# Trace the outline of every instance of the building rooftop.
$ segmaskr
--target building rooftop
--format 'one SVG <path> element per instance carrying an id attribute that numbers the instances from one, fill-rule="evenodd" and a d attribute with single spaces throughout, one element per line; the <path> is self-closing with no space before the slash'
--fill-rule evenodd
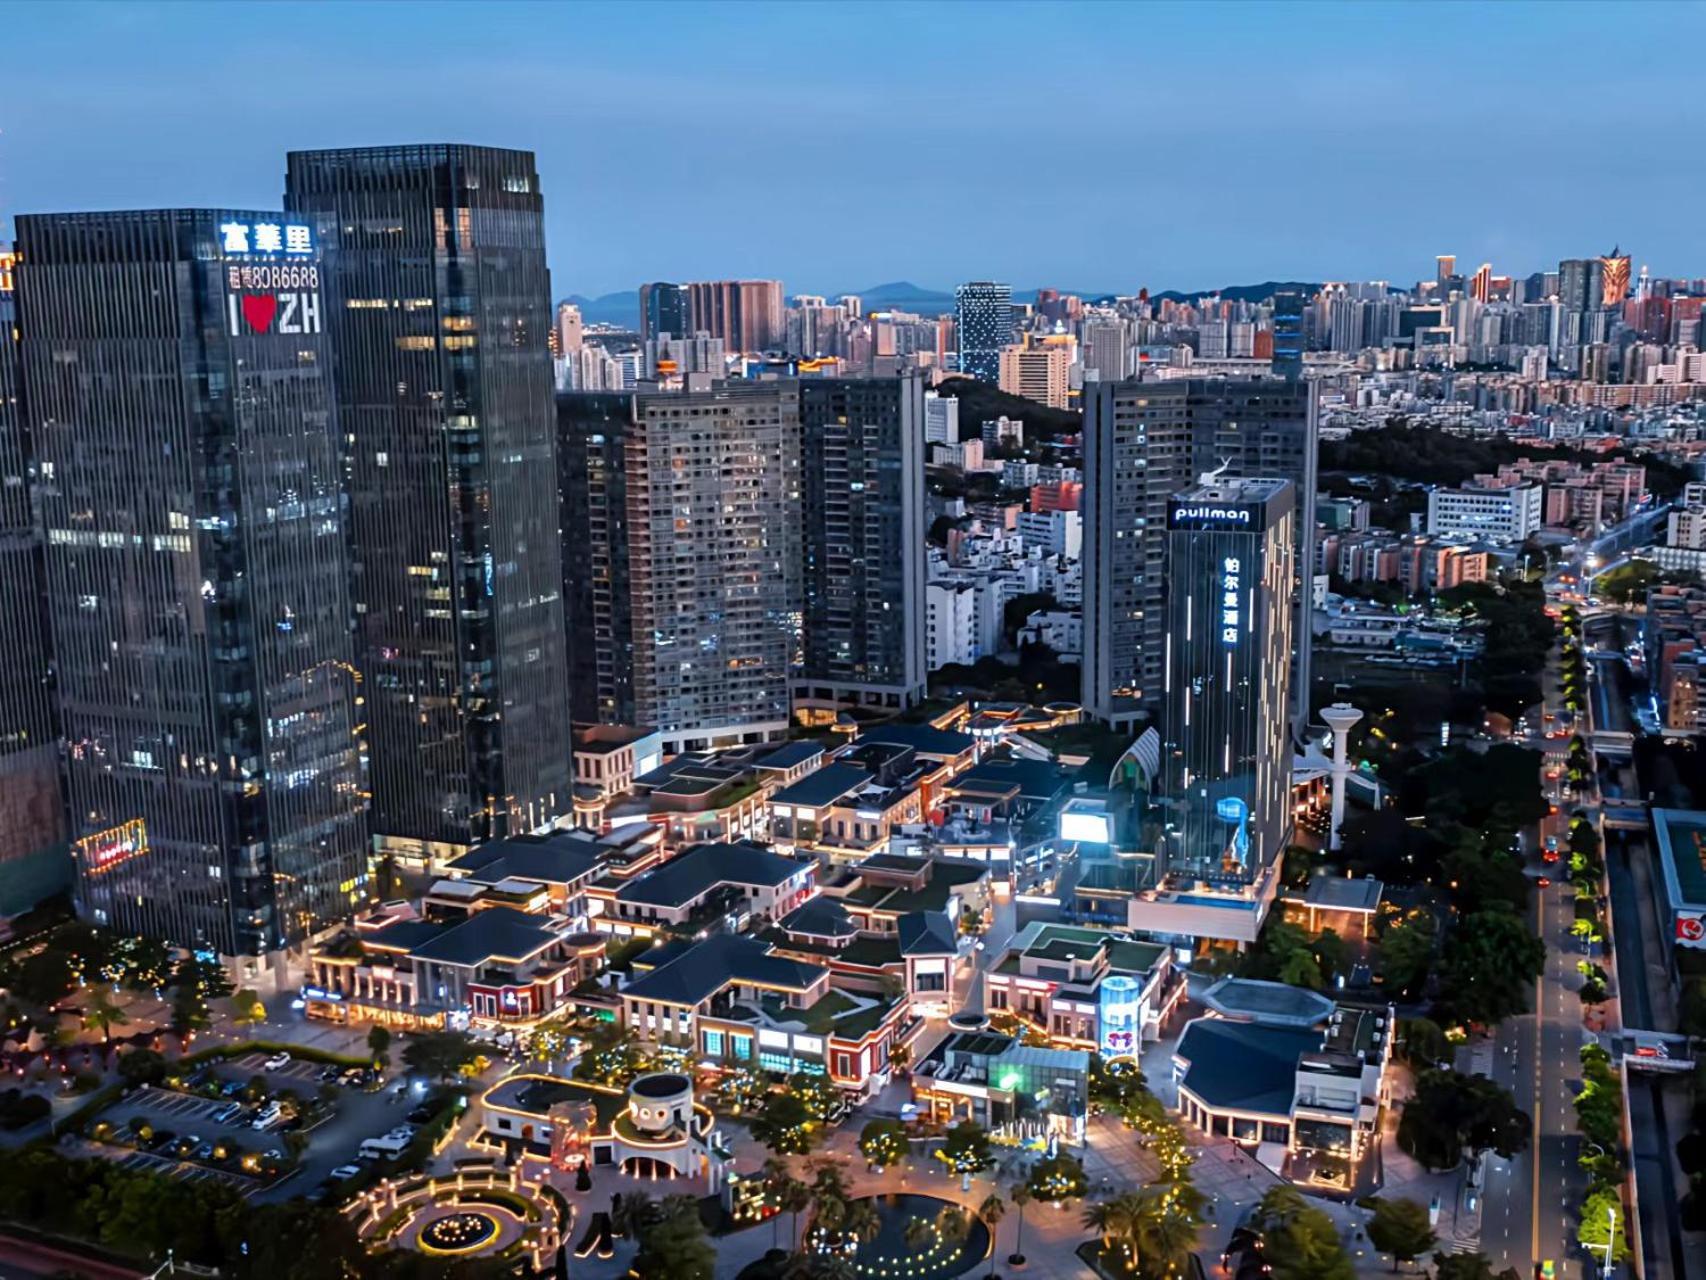
<path id="1" fill-rule="evenodd" d="M 476 912 L 458 923 L 445 927 L 434 937 L 411 948 L 411 954 L 418 959 L 471 968 L 494 962 L 517 964 L 530 958 L 559 940 L 559 932 L 544 926 L 544 918 L 507 907 L 496 907 Z"/>
<path id="2" fill-rule="evenodd" d="M 1316 992 L 1282 983 L 1252 979 L 1224 978 L 1213 984 L 1201 997 L 1204 1005 L 1230 1019 L 1245 1023 L 1284 1028 L 1309 1028 L 1312 1039 L 1311 1048 L 1318 1047 L 1320 1042 L 1319 1026 L 1330 1018 L 1336 1007 L 1332 1000 Z"/>
<path id="3" fill-rule="evenodd" d="M 573 732 L 573 749 L 578 754 L 600 755 L 610 753 L 631 745 L 656 734 L 656 730 L 639 726 L 607 724 L 574 725 Z"/>
<path id="4" fill-rule="evenodd" d="M 956 956 L 958 949 L 954 927 L 945 914 L 931 911 L 918 911 L 901 916 L 897 921 L 897 930 L 902 956 Z"/>
<path id="5" fill-rule="evenodd" d="M 1660 855 L 1661 866 L 1672 907 L 1706 908 L 1706 812 L 1676 809 L 1652 809 L 1651 818 Z"/>
<path id="6" fill-rule="evenodd" d="M 970 735 L 950 730 L 939 729 L 927 724 L 913 724 L 889 722 L 868 727 L 860 733 L 854 745 L 869 743 L 887 743 L 911 748 L 920 755 L 951 759 L 975 746 L 975 739 Z"/>
<path id="7" fill-rule="evenodd" d="M 570 885 L 589 877 L 604 867 L 597 842 L 577 833 L 561 832 L 537 836 L 512 837 L 493 841 L 475 848 L 450 863 L 447 869 L 454 876 L 462 876 L 486 885 L 513 878 L 547 884 Z"/>
<path id="8" fill-rule="evenodd" d="M 786 770 L 809 762 L 825 753 L 825 748 L 821 743 L 805 740 L 797 740 L 780 745 L 776 749 L 761 756 L 754 761 L 754 766 L 759 769 Z"/>
<path id="9" fill-rule="evenodd" d="M 699 844 L 620 888 L 615 896 L 619 902 L 673 908 L 685 907 L 721 884 L 753 885 L 775 888 L 811 865 L 746 842 Z"/>
<path id="10" fill-rule="evenodd" d="M 1322 909 L 1363 913 L 1371 913 L 1377 910 L 1383 894 L 1384 884 L 1377 879 L 1319 875 L 1312 877 L 1302 897 L 1304 904 Z"/>
<path id="11" fill-rule="evenodd" d="M 1180 1084 L 1212 1107 L 1282 1117 L 1289 1116 L 1296 1089 L 1296 1071 L 1301 1057 L 1320 1051 L 1320 1033 L 1312 1029 L 1269 1026 L 1217 1018 L 1198 1018 L 1188 1025 L 1175 1052 L 1175 1058 L 1188 1064 Z"/>
<path id="12" fill-rule="evenodd" d="M 872 781 L 871 773 L 854 765 L 832 763 L 820 768 L 770 796 L 770 805 L 790 805 L 816 809 L 828 806 L 860 790 Z"/>
<path id="13" fill-rule="evenodd" d="M 1034 802 L 1043 802 L 1052 799 L 1069 785 L 1070 775 L 1053 762 L 1012 758 L 988 759 L 963 773 L 949 785 L 954 794 L 998 794 L 1016 788 L 1020 798 Z"/>
<path id="14" fill-rule="evenodd" d="M 779 922 L 785 932 L 821 938 L 851 938 L 858 932 L 842 903 L 835 898 L 820 895 L 809 900 Z"/>
<path id="15" fill-rule="evenodd" d="M 674 959 L 630 983 L 623 991 L 623 995 L 687 1006 L 697 1005 L 734 981 L 791 991 L 806 991 L 823 977 L 825 969 L 772 954 L 770 944 L 743 935 L 717 934 L 697 944 Z"/>

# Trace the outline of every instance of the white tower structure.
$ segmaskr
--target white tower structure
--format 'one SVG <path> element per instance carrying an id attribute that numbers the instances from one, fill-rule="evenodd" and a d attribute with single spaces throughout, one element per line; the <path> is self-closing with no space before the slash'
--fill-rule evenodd
<path id="1" fill-rule="evenodd" d="M 1362 719 L 1362 711 L 1347 703 L 1340 702 L 1325 708 L 1321 715 L 1333 733 L 1332 788 L 1331 802 L 1330 851 L 1338 851 L 1341 847 L 1341 830 L 1344 818 L 1346 801 L 1346 788 L 1349 771 L 1347 748 L 1348 731 Z"/>

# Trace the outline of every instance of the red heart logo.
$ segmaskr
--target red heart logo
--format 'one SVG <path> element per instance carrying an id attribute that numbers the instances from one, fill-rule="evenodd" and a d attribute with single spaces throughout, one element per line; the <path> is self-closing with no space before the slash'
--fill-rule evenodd
<path id="1" fill-rule="evenodd" d="M 250 328 L 255 332 L 264 333 L 270 329 L 277 311 L 278 301 L 275 295 L 250 294 L 242 296 L 241 303 L 242 313 Z"/>

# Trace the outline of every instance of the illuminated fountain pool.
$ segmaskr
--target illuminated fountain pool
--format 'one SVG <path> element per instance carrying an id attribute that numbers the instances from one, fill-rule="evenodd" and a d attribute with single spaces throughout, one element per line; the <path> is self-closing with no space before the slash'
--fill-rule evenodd
<path id="1" fill-rule="evenodd" d="M 961 1237 L 939 1226 L 943 1210 L 957 1208 L 951 1201 L 926 1195 L 898 1194 L 867 1198 L 853 1203 L 869 1203 L 876 1212 L 880 1226 L 874 1236 L 855 1245 L 848 1254 L 854 1273 L 863 1280 L 947 1280 L 972 1270 L 987 1259 L 992 1241 L 988 1225 L 968 1210 L 963 1210 L 968 1229 Z M 912 1228 L 914 1222 L 927 1223 L 928 1227 Z"/>
<path id="2" fill-rule="evenodd" d="M 500 1224 L 495 1216 L 483 1210 L 462 1209 L 431 1220 L 421 1228 L 418 1238 L 419 1245 L 424 1252 L 443 1255 L 456 1255 L 473 1253 L 483 1249 L 496 1239 L 500 1230 Z"/>

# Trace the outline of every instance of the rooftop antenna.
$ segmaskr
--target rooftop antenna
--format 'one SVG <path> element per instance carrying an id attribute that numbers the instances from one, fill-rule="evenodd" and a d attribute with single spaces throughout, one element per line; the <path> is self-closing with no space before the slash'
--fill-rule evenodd
<path id="1" fill-rule="evenodd" d="M 1231 465 L 1231 458 L 1221 459 L 1220 465 L 1213 470 L 1202 474 L 1199 478 L 1199 485 L 1211 485 L 1217 483 Z"/>

